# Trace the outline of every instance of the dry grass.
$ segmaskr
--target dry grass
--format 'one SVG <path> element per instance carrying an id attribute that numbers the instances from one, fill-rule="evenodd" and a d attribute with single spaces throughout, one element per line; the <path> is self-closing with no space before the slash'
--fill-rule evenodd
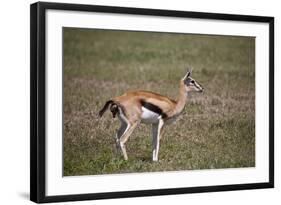
<path id="1" fill-rule="evenodd" d="M 254 56 L 255 47 L 254 38 L 194 35 L 179 35 L 138 32 L 129 32 L 77 29 L 66 28 L 64 32 L 64 175 L 88 175 L 112 173 L 159 171 L 222 168 L 249 167 L 255 166 L 255 60 Z M 186 70 L 187 65 L 194 66 L 193 77 L 205 87 L 205 94 L 192 94 L 183 113 L 175 123 L 167 127 L 160 145 L 159 162 L 155 163 L 151 162 L 152 150 L 151 145 L 150 126 L 142 124 L 136 129 L 127 143 L 128 161 L 124 161 L 121 155 L 115 148 L 114 135 L 119 126 L 118 120 L 112 118 L 110 113 L 106 113 L 102 119 L 97 118 L 98 111 L 107 100 L 128 90 L 137 89 L 151 90 L 173 98 L 177 97 L 178 82 Z"/>

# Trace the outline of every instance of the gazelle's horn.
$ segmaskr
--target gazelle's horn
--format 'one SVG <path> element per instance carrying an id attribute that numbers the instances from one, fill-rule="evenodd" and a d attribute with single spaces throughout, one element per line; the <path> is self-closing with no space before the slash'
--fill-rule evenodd
<path id="1" fill-rule="evenodd" d="M 191 76 L 192 72 L 193 69 L 188 67 L 187 70 L 187 72 L 184 78 Z"/>

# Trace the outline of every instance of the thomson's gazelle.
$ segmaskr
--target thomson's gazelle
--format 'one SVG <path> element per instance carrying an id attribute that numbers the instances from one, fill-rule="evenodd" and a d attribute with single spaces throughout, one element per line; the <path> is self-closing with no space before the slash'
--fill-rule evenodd
<path id="1" fill-rule="evenodd" d="M 153 161 L 158 161 L 159 145 L 164 124 L 165 125 L 177 118 L 184 108 L 187 98 L 188 92 L 195 91 L 200 92 L 204 91 L 203 90 L 202 86 L 194 80 L 191 76 L 190 70 L 180 81 L 179 94 L 177 100 L 173 100 L 165 96 L 155 93 L 147 91 L 137 90 L 139 91 L 129 91 L 120 96 L 113 98 L 105 103 L 104 107 L 100 110 L 99 114 L 100 118 L 109 107 L 114 117 L 117 115 L 121 122 L 121 126 L 116 135 L 116 142 L 118 147 L 121 148 L 125 160 L 128 159 L 126 151 L 125 144 L 131 134 L 138 124 L 138 123 L 143 122 L 143 123 L 152 124 L 153 146 L 153 155 L 152 157 Z"/>

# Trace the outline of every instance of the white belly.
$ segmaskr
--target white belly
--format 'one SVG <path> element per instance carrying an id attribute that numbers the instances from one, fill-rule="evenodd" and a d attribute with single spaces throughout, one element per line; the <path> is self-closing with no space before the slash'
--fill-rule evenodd
<path id="1" fill-rule="evenodd" d="M 144 107 L 142 107 L 141 121 L 144 123 L 150 123 L 148 124 L 158 123 L 159 119 L 161 116 L 157 113 L 153 112 L 149 110 Z"/>

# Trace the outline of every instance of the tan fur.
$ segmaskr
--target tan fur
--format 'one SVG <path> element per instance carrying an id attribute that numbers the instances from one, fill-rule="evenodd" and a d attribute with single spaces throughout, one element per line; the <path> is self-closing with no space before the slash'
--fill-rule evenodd
<path id="1" fill-rule="evenodd" d="M 159 94 L 148 91 L 138 90 L 140 91 L 131 91 L 127 92 L 120 96 L 113 98 L 112 100 L 117 103 L 124 107 L 125 113 L 129 120 L 129 121 L 133 121 L 141 115 L 141 105 L 140 100 L 145 100 L 145 101 L 156 105 L 163 110 L 163 112 L 167 113 L 172 112 L 176 105 L 176 101 L 173 100 Z"/>
<path id="2" fill-rule="evenodd" d="M 141 114 L 141 107 L 140 100 L 142 99 L 157 106 L 162 109 L 163 112 L 167 114 L 167 119 L 172 117 L 175 115 L 180 114 L 180 113 L 184 108 L 186 102 L 187 94 L 183 81 L 180 81 L 180 85 L 179 94 L 177 100 L 174 100 L 160 94 L 149 91 L 139 90 L 133 91 L 129 91 L 120 96 L 118 96 L 112 99 L 115 103 L 116 102 L 122 106 L 129 121 L 133 122 L 139 118 Z"/>

